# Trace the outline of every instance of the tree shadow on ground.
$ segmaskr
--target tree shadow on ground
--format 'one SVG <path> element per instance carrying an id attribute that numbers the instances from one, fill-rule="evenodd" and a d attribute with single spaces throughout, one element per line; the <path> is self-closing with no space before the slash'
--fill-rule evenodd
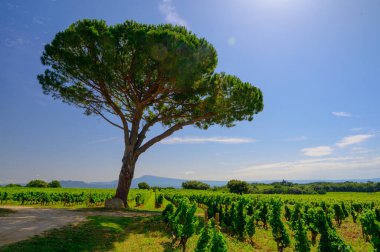
<path id="1" fill-rule="evenodd" d="M 17 212 L 11 209 L 4 208 L 0 208 L 0 217 L 3 217 L 13 213 L 15 213 Z"/>
<path id="2" fill-rule="evenodd" d="M 126 217 L 104 216 L 92 216 L 87 218 L 89 220 L 75 225 L 71 224 L 62 228 L 50 230 L 45 232 L 41 235 L 33 237 L 27 240 L 0 247 L 0 252 L 17 251 L 37 251 L 41 252 L 50 251 L 115 251 L 115 244 L 125 243 L 126 249 L 121 251 L 136 251 L 127 249 L 132 242 L 139 242 L 134 240 L 128 240 L 129 236 L 136 236 L 151 237 L 153 232 L 161 242 L 154 245 L 157 250 L 157 245 L 161 247 L 163 251 L 173 251 L 171 248 L 171 243 L 167 242 L 169 238 L 169 235 L 159 216 L 145 217 Z"/>
<path id="3" fill-rule="evenodd" d="M 140 213 L 145 214 L 143 213 L 155 215 L 160 215 L 163 209 L 152 210 L 138 209 L 127 208 L 123 209 L 112 209 L 101 207 L 86 207 L 84 208 L 77 208 L 72 210 L 72 211 L 83 212 L 111 212 L 116 213 L 114 212 L 126 213 L 130 212 L 135 213 Z"/>

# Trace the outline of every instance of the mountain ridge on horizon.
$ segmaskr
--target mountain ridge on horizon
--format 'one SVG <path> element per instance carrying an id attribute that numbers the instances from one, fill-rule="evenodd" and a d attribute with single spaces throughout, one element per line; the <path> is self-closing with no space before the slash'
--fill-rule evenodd
<path id="1" fill-rule="evenodd" d="M 191 180 L 191 179 L 172 178 L 150 175 L 145 175 L 133 179 L 131 186 L 131 188 L 137 188 L 139 182 L 146 182 L 151 186 L 180 188 L 183 182 Z M 63 188 L 117 188 L 117 180 L 106 182 L 90 182 L 67 180 L 60 180 L 61 184 Z M 316 182 L 336 182 L 336 183 L 349 181 L 350 182 L 355 182 L 364 183 L 369 181 L 374 182 L 380 182 L 380 178 L 372 178 L 370 179 L 328 179 L 298 180 L 287 180 L 287 181 L 296 183 L 300 184 L 304 184 Z M 221 186 L 226 185 L 228 181 L 220 180 L 222 181 L 214 180 L 197 180 L 208 184 L 211 186 Z M 260 181 L 246 181 L 249 183 L 262 183 L 267 184 L 282 181 L 280 180 L 262 180 Z"/>

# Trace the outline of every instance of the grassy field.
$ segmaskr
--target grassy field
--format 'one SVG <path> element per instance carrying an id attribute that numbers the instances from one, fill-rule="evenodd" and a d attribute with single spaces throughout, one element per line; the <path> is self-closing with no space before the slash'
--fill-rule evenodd
<path id="1" fill-rule="evenodd" d="M 177 244 L 172 245 L 170 234 L 159 216 L 142 218 L 99 216 L 92 216 L 85 222 L 75 225 L 70 225 L 63 228 L 49 231 L 43 235 L 0 248 L 0 251 L 181 251 Z M 272 237 L 271 230 L 258 226 L 253 239 L 255 244 L 239 240 L 225 232 L 229 251 L 276 251 L 276 244 Z M 379 205 L 380 193 L 328 193 L 324 195 L 276 195 L 285 200 L 318 201 L 346 201 L 375 202 Z M 353 223 L 352 218 L 348 217 L 337 230 L 340 237 L 356 251 L 363 252 L 374 251 L 371 244 L 365 241 L 362 235 L 360 223 Z M 145 202 L 142 206 L 137 206 L 133 200 L 129 201 L 130 211 L 161 211 L 169 201 L 165 200 L 162 208 L 155 208 L 154 193 L 152 192 L 147 194 Z M 198 232 L 188 241 L 188 251 L 194 251 L 203 222 L 204 209 L 198 208 L 196 213 L 199 219 Z M 38 189 L 52 192 L 60 190 L 67 192 L 101 192 L 114 193 L 111 189 Z M 287 222 L 286 226 L 291 236 L 291 247 L 284 251 L 293 251 L 294 245 L 294 237 Z M 45 206 L 34 205 L 38 207 L 63 207 L 62 203 Z M 86 205 L 73 205 L 66 208 L 86 208 Z M 192 190 L 175 190 L 175 192 L 192 193 Z M 137 189 L 132 189 L 132 195 L 141 192 Z M 266 198 L 274 195 L 252 195 Z M 0 209 L 0 214 L 11 214 Z M 10 201 L 6 203 L 19 205 L 19 203 Z M 311 250 L 317 251 L 317 244 Z M 5 189 L 0 187 L 0 191 Z M 23 188 L 20 190 L 29 190 Z"/>

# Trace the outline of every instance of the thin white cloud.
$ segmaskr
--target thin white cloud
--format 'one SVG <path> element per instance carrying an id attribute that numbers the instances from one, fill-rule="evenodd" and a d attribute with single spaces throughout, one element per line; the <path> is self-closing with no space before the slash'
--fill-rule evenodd
<path id="1" fill-rule="evenodd" d="M 374 136 L 375 135 L 367 134 L 360 134 L 358 135 L 354 135 L 345 137 L 334 145 L 340 148 L 344 148 L 348 146 L 358 144 L 363 142 L 366 141 Z M 319 147 L 314 147 L 301 149 L 301 152 L 306 156 L 316 157 L 323 156 L 331 155 L 334 151 L 336 147 L 335 148 L 331 146 L 317 146 Z M 356 151 L 356 153 L 359 153 L 359 149 L 352 149 L 352 151 Z M 361 153 L 364 153 L 362 149 Z"/>
<path id="2" fill-rule="evenodd" d="M 352 114 L 347 112 L 332 112 L 333 115 L 337 117 L 352 117 Z"/>
<path id="3" fill-rule="evenodd" d="M 172 24 L 177 25 L 188 27 L 188 23 L 181 17 L 180 16 L 177 11 L 173 4 L 173 1 L 171 0 L 162 0 L 160 4 L 159 3 L 159 8 L 160 12 L 164 15 L 165 21 Z"/>
<path id="4" fill-rule="evenodd" d="M 37 24 L 41 25 L 45 24 L 44 19 L 40 17 L 33 17 L 33 22 L 35 22 Z"/>
<path id="5" fill-rule="evenodd" d="M 297 136 L 299 137 L 294 137 L 286 139 L 286 141 L 294 142 L 305 141 L 308 139 L 306 136 Z"/>
<path id="6" fill-rule="evenodd" d="M 168 138 L 161 141 L 162 144 L 193 144 L 214 143 L 233 144 L 250 143 L 254 142 L 257 140 L 250 138 L 240 138 L 220 137 L 170 137 L 172 138 Z"/>
<path id="7" fill-rule="evenodd" d="M 362 134 L 358 135 L 354 135 L 345 137 L 335 145 L 339 146 L 337 147 L 343 148 L 349 146 L 349 145 L 358 144 L 367 140 L 373 137 L 373 135 L 367 134 Z"/>
<path id="8" fill-rule="evenodd" d="M 15 38 L 7 38 L 2 41 L 0 41 L 6 45 L 4 46 L 11 47 L 23 47 L 29 45 L 30 43 L 29 41 L 24 39 L 21 37 L 17 37 Z"/>
<path id="9" fill-rule="evenodd" d="M 360 127 L 356 127 L 358 128 L 352 128 L 349 130 L 354 131 L 360 131 L 364 129 Z"/>
<path id="10" fill-rule="evenodd" d="M 351 150 L 352 153 L 357 154 L 363 154 L 371 152 L 371 150 L 367 148 L 361 147 L 352 147 Z"/>
<path id="11" fill-rule="evenodd" d="M 300 151 L 306 156 L 316 157 L 325 156 L 332 154 L 333 150 L 330 146 L 317 146 L 319 147 L 305 148 Z"/>
<path id="12" fill-rule="evenodd" d="M 373 178 L 378 176 L 378 168 L 380 165 L 380 156 L 374 157 L 352 156 L 344 156 L 342 157 L 311 159 L 303 159 L 294 161 L 265 163 L 252 165 L 242 169 L 233 171 L 234 176 L 243 178 L 247 180 L 253 178 L 254 180 L 267 179 L 343 179 L 366 178 Z"/>
<path id="13" fill-rule="evenodd" d="M 187 171 L 183 174 L 186 175 L 190 175 L 194 174 L 194 171 Z"/>
<path id="14" fill-rule="evenodd" d="M 236 38 L 234 36 L 230 36 L 227 41 L 228 45 L 232 46 L 236 44 Z"/>

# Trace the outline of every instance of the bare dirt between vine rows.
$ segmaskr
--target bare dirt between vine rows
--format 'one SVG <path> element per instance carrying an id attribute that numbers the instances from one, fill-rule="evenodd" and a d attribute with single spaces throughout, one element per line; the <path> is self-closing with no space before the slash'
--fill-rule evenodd
<path id="1" fill-rule="evenodd" d="M 160 213 L 148 212 L 143 212 L 111 211 L 81 210 L 50 208 L 39 208 L 15 206 L 0 206 L 3 208 L 14 210 L 15 212 L 0 218 L 0 246 L 2 246 L 23 240 L 38 235 L 50 229 L 57 228 L 70 224 L 75 224 L 86 220 L 86 216 L 108 216 L 141 217 L 156 215 Z"/>

